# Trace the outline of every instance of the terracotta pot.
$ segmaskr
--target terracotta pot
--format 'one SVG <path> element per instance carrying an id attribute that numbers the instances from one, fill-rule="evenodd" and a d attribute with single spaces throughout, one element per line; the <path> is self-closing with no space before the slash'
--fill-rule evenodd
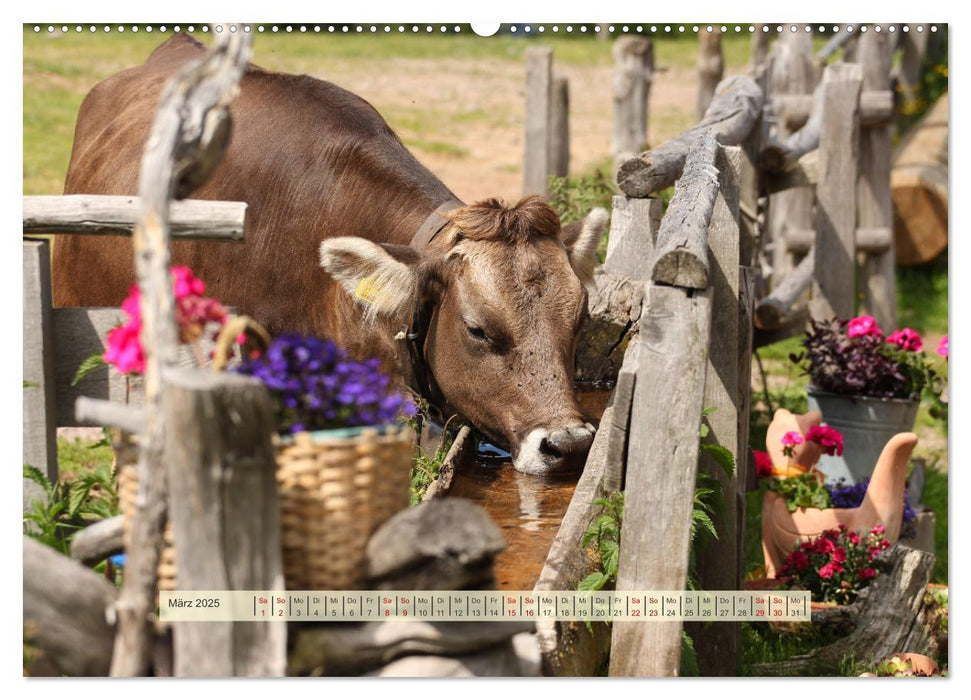
<path id="1" fill-rule="evenodd" d="M 821 447 L 816 443 L 807 441 L 795 446 L 792 459 L 783 454 L 782 437 L 793 430 L 803 436 L 813 427 L 822 424 L 823 415 L 818 411 L 810 411 L 805 414 L 794 414 L 786 409 L 778 409 L 775 413 L 766 433 L 766 450 L 772 461 L 774 474 L 778 471 L 780 476 L 794 475 L 806 471 L 818 462 L 822 453 Z M 787 466 L 793 466 L 792 474 L 784 473 Z"/>
<path id="2" fill-rule="evenodd" d="M 828 509 L 800 508 L 793 512 L 788 511 L 784 498 L 773 491 L 767 491 L 763 499 L 762 518 L 762 537 L 767 577 L 773 578 L 788 556 L 800 543 L 818 537 L 823 531 L 844 525 L 850 530 L 865 534 L 879 523 L 886 528 L 885 538 L 894 544 L 899 537 L 903 514 L 903 497 L 909 458 L 918 439 L 914 433 L 900 433 L 887 442 L 874 469 L 870 483 L 861 505 L 856 508 L 834 508 Z"/>

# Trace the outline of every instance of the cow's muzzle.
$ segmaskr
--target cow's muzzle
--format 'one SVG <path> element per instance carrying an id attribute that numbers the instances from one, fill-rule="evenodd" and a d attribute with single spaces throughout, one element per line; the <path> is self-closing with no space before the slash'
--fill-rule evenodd
<path id="1" fill-rule="evenodd" d="M 539 474 L 560 473 L 581 470 L 584 464 L 595 434 L 594 426 L 587 424 L 553 430 L 535 429 L 528 433 L 513 454 L 514 467 L 519 471 L 530 474 Z"/>

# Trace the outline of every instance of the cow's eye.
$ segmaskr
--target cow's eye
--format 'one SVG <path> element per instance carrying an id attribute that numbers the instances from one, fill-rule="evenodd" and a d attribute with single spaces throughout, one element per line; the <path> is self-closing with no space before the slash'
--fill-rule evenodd
<path id="1" fill-rule="evenodd" d="M 481 342 L 489 342 L 490 340 L 488 335 L 481 328 L 471 325 L 467 325 L 467 329 L 470 336 L 477 340 Z"/>

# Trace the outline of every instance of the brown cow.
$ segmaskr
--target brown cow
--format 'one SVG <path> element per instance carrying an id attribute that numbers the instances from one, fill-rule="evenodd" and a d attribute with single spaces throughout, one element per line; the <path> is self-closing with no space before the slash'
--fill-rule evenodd
<path id="1" fill-rule="evenodd" d="M 334 338 L 356 356 L 380 356 L 388 367 L 423 378 L 422 388 L 447 409 L 461 413 L 493 441 L 510 447 L 517 470 L 542 474 L 580 465 L 592 441 L 593 428 L 582 419 L 571 390 L 575 339 L 587 305 L 584 283 L 590 281 L 596 246 L 606 224 L 606 211 L 596 210 L 581 224 L 562 229 L 554 211 L 538 197 L 527 197 L 511 208 L 494 199 L 465 206 L 408 152 L 381 116 L 366 101 L 328 82 L 249 67 L 231 109 L 234 130 L 228 152 L 208 182 L 191 196 L 203 199 L 242 201 L 249 203 L 249 227 L 245 244 L 174 242 L 173 263 L 191 266 L 216 297 L 263 322 L 271 332 L 296 331 Z M 116 74 L 95 86 L 81 105 L 64 193 L 135 194 L 139 161 L 163 84 L 180 66 L 204 53 L 204 45 L 178 34 L 156 49 L 145 64 Z M 63 235 L 54 247 L 54 303 L 66 306 L 119 305 L 133 279 L 133 258 L 130 240 Z M 410 356 L 398 348 L 413 339 Z"/>

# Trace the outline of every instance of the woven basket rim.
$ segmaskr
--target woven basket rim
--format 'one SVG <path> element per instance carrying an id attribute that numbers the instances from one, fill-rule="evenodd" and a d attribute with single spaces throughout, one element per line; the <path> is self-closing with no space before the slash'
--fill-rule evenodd
<path id="1" fill-rule="evenodd" d="M 410 429 L 407 424 L 393 423 L 384 424 L 330 429 L 311 431 L 302 431 L 296 434 L 308 434 L 314 442 L 320 442 L 353 438 L 357 438 L 367 431 L 374 431 L 380 436 L 390 435 Z M 291 445 L 296 443 L 293 435 L 287 435 L 279 434 L 278 439 L 280 445 Z"/>

